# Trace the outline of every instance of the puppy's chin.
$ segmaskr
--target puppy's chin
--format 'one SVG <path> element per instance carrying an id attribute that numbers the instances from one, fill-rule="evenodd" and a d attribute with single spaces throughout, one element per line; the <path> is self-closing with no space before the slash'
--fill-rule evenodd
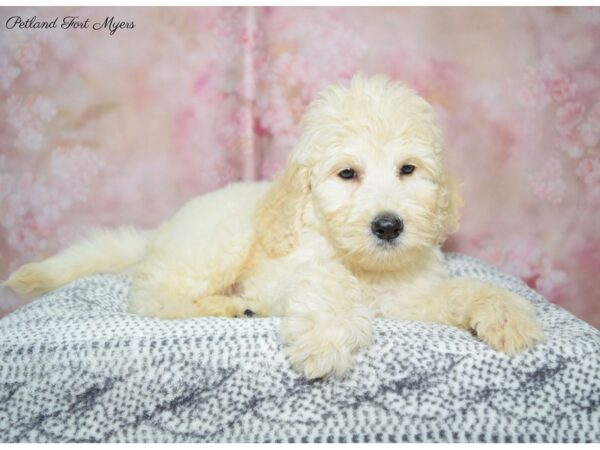
<path id="1" fill-rule="evenodd" d="M 423 250 L 422 246 L 418 248 L 407 245 L 401 236 L 390 241 L 386 241 L 373 237 L 369 237 L 363 246 L 345 251 L 341 250 L 343 259 L 352 269 L 370 272 L 388 273 L 397 272 L 413 262 Z"/>

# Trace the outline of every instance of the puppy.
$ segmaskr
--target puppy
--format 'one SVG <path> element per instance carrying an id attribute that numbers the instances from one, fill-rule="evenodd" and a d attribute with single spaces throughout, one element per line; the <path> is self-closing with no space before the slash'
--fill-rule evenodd
<path id="1" fill-rule="evenodd" d="M 431 105 L 411 90 L 382 76 L 366 78 L 357 74 L 348 86 L 328 86 L 309 106 L 304 117 L 302 134 L 282 175 L 273 183 L 239 183 L 189 201 L 174 217 L 154 230 L 140 231 L 130 228 L 97 231 L 85 240 L 44 261 L 23 266 L 4 283 L 18 292 L 40 294 L 83 276 L 101 272 L 125 272 L 133 275 L 128 307 L 130 312 L 169 319 L 180 319 L 197 316 L 282 316 L 281 335 L 290 363 L 308 379 L 344 375 L 351 367 L 355 354 L 371 345 L 373 317 L 443 323 L 471 330 L 493 349 L 511 354 L 528 349 L 544 338 L 531 303 L 498 287 L 470 278 L 449 278 L 440 247 L 457 224 L 461 200 L 442 163 L 442 133 L 434 123 Z"/>

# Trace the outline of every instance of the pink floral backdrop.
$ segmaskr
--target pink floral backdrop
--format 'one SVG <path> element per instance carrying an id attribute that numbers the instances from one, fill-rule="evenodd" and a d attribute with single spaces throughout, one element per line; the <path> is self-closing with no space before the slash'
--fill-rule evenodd
<path id="1" fill-rule="evenodd" d="M 175 212 L 188 199 L 236 180 L 272 178 L 281 168 L 298 135 L 298 121 L 306 105 L 323 85 L 349 78 L 356 71 L 388 74 L 413 86 L 434 105 L 447 139 L 447 163 L 461 181 L 466 201 L 461 228 L 446 247 L 480 257 L 517 276 L 556 303 L 600 328 L 600 8 L 259 8 L 1 8 L 0 51 L 0 274 L 2 278 L 22 263 L 50 255 L 94 226 L 128 224 L 152 227 Z M 115 31 L 86 29 L 6 29 L 6 21 L 14 15 L 42 20 L 75 16 L 98 23 L 113 15 L 117 21 L 135 22 L 135 28 Z M 0 292 L 0 315 L 8 313 L 26 301 L 5 290 Z"/>

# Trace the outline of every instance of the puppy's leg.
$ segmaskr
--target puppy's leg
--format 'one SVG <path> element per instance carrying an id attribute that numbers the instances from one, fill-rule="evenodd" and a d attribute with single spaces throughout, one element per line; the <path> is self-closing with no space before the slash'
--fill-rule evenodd
<path id="1" fill-rule="evenodd" d="M 249 317 L 265 317 L 269 315 L 268 310 L 263 303 L 256 301 L 236 296 L 214 295 L 200 298 L 194 302 L 196 309 L 195 311 L 197 316 L 216 316 L 240 318 Z"/>
<path id="2" fill-rule="evenodd" d="M 282 321 L 281 334 L 290 363 L 308 379 L 314 379 L 332 375 L 339 377 L 345 374 L 351 366 L 355 355 L 358 351 L 369 346 L 372 340 L 371 314 L 369 308 L 360 304 L 361 293 L 360 287 L 354 278 L 342 270 L 335 268 L 329 268 L 318 272 L 312 271 L 302 274 L 296 274 L 289 284 L 286 296 L 287 305 L 286 314 Z"/>
<path id="3" fill-rule="evenodd" d="M 262 302 L 237 296 L 219 295 L 202 295 L 203 289 L 203 283 L 199 282 L 194 287 L 189 280 L 171 276 L 163 278 L 163 283 L 150 283 L 146 281 L 132 287 L 128 309 L 131 313 L 167 319 L 182 319 L 194 317 L 212 316 L 231 317 L 265 317 L 269 315 L 269 310 Z M 187 288 L 183 285 L 188 284 Z"/>
<path id="4" fill-rule="evenodd" d="M 102 272 L 111 273 L 123 272 L 143 258 L 146 252 L 147 243 L 153 231 L 137 230 L 131 227 L 122 227 L 117 229 L 99 229 L 92 231 L 87 238 L 75 243 L 51 257 L 43 261 L 26 264 L 12 274 L 2 285 L 11 287 L 17 293 L 39 295 L 64 285 L 78 278 Z"/>
<path id="5" fill-rule="evenodd" d="M 267 187 L 263 185 L 234 185 L 198 198 L 188 203 L 169 221 L 160 226 L 149 243 L 146 256 L 135 268 L 128 306 L 129 311 L 138 314 L 171 319 L 178 319 L 206 315 L 210 308 L 202 309 L 200 300 L 207 297 L 225 295 L 236 281 L 241 272 L 251 259 L 254 239 L 253 220 L 255 206 Z M 219 310 L 219 314 L 227 311 Z"/>
<path id="6" fill-rule="evenodd" d="M 474 331 L 480 339 L 496 350 L 512 354 L 525 350 L 544 340 L 543 330 L 537 319 L 534 306 L 523 298 L 501 288 L 471 278 L 451 278 L 443 281 L 430 291 L 415 306 L 404 311 L 398 310 L 394 318 L 410 319 L 445 323 Z"/>
<path id="7" fill-rule="evenodd" d="M 196 260 L 191 254 L 181 251 L 161 251 L 147 258 L 136 268 L 129 295 L 128 310 L 133 313 L 148 316 L 170 319 L 181 319 L 200 316 L 227 316 L 231 317 L 243 315 L 246 309 L 260 309 L 252 302 L 245 302 L 239 297 L 231 297 L 224 294 L 234 282 L 239 268 L 231 264 L 229 273 L 220 273 L 217 261 Z"/>

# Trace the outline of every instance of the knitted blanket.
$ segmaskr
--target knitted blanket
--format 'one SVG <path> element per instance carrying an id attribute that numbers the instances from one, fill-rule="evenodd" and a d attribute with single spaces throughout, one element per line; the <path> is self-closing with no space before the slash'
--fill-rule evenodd
<path id="1" fill-rule="evenodd" d="M 446 257 L 453 276 L 472 276 L 513 290 L 535 304 L 549 341 L 514 358 L 495 352 L 465 331 L 448 326 L 405 321 L 375 320 L 373 347 L 358 356 L 355 367 L 344 380 L 305 381 L 287 364 L 278 336 L 279 318 L 249 319 L 201 318 L 171 321 L 136 316 L 126 312 L 126 299 L 130 281 L 126 276 L 98 275 L 80 280 L 44 296 L 0 320 L 0 441 L 271 442 L 376 442 L 468 441 L 495 442 L 600 441 L 600 331 L 545 300 L 518 280 L 472 258 L 451 253 Z"/>

